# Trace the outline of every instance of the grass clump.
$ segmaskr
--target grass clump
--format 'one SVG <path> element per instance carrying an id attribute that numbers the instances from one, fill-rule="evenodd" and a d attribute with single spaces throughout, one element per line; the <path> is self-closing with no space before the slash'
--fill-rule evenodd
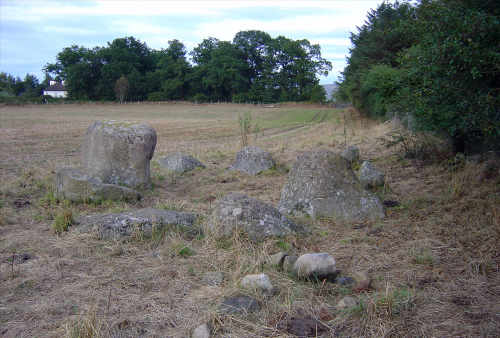
<path id="1" fill-rule="evenodd" d="M 55 216 L 54 221 L 52 228 L 58 233 L 60 233 L 68 230 L 70 226 L 74 224 L 75 222 L 73 217 L 73 213 L 71 209 L 67 209 L 60 212 Z"/>

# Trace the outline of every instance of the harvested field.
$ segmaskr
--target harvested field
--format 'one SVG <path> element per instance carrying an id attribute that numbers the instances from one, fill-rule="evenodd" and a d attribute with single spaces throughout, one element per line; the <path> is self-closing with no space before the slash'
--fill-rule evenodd
<path id="1" fill-rule="evenodd" d="M 356 110 L 290 106 L 272 108 L 238 105 L 88 105 L 0 107 L 0 337 L 190 337 L 197 325 L 208 324 L 212 337 L 295 337 L 290 323 L 297 317 L 311 318 L 324 325 L 322 337 L 500 337 L 500 161 L 492 154 L 485 154 L 485 159 L 497 168 L 479 181 L 480 166 L 456 162 L 441 141 L 432 139 L 427 158 L 406 158 L 394 148 L 387 149 L 381 140 L 390 132 L 403 131 L 401 126 L 365 119 Z M 222 241 L 206 235 L 204 227 L 217 199 L 234 192 L 240 192 L 277 207 L 289 168 L 302 151 L 320 147 L 339 153 L 351 145 L 359 145 L 362 159 L 371 159 L 375 168 L 386 173 L 387 185 L 374 191 L 383 200 L 397 201 L 398 205 L 387 209 L 385 219 L 360 223 L 340 222 L 332 219 L 290 218 L 312 230 L 310 236 L 288 236 L 256 244 L 238 236 Z M 64 165 L 81 169 L 80 148 L 87 128 L 99 119 L 146 122 L 156 130 L 158 140 L 151 167 L 153 190 L 144 192 L 141 202 L 68 203 L 54 199 L 53 182 L 55 172 Z M 79 233 L 72 228 L 60 234 L 53 230 L 54 219 L 66 211 L 75 218 L 91 213 L 104 213 L 138 209 L 148 207 L 161 208 L 196 213 L 199 217 L 197 231 L 177 231 L 170 229 L 150 238 L 137 237 L 119 241 L 109 241 Z M 331 254 L 344 276 L 365 270 L 370 274 L 373 291 L 355 294 L 351 288 L 329 283 L 298 282 L 282 271 L 261 263 L 262 259 L 281 251 L 296 255 L 319 252 Z M 258 123 L 258 133 L 249 134 L 250 143 L 269 151 L 277 163 L 276 168 L 254 176 L 224 171 L 233 160 L 241 141 L 238 117 L 245 112 L 251 113 L 253 128 Z M 252 293 L 262 307 L 259 312 L 233 316 L 217 313 L 222 300 L 242 292 L 237 282 L 248 273 L 266 273 L 279 291 L 273 295 Z M 177 151 L 192 155 L 206 165 L 206 169 L 173 175 L 156 164 L 161 157 Z M 335 309 L 337 302 L 345 296 L 355 297 L 360 304 L 347 310 Z M 223 284 L 215 286 L 202 282 L 207 272 L 220 272 L 224 277 Z"/>

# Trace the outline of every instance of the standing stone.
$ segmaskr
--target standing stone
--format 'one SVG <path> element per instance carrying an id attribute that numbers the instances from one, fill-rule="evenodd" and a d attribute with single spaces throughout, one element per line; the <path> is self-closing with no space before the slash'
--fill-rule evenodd
<path id="1" fill-rule="evenodd" d="M 150 171 L 150 161 L 153 156 L 157 139 L 154 129 L 147 124 L 136 122 L 125 122 L 110 120 L 102 120 L 94 123 L 88 130 L 84 138 L 82 148 L 82 162 L 84 173 L 97 179 L 103 183 L 114 184 L 120 184 L 139 189 L 149 189 L 151 184 Z"/>
<path id="2" fill-rule="evenodd" d="M 309 215 L 313 217 L 330 217 L 334 219 L 360 222 L 385 217 L 382 203 L 374 194 L 364 189 L 359 183 L 346 160 L 327 150 L 319 149 L 306 152 L 299 156 L 289 172 L 287 182 L 283 188 L 278 210 L 283 213 L 301 216 Z"/>
<path id="3" fill-rule="evenodd" d="M 164 157 L 158 161 L 158 164 L 164 168 L 170 171 L 178 173 L 182 173 L 194 170 L 198 167 L 205 168 L 205 165 L 190 155 L 185 154 L 178 152 L 171 154 Z"/>
<path id="4" fill-rule="evenodd" d="M 371 163 L 368 161 L 364 161 L 359 170 L 358 174 L 358 178 L 360 183 L 364 188 L 368 189 L 373 188 L 379 186 L 383 186 L 385 183 L 385 175 L 379 171 L 375 170 Z"/>
<path id="5" fill-rule="evenodd" d="M 266 151 L 254 146 L 245 146 L 237 151 L 236 153 L 234 162 L 226 169 L 229 171 L 234 170 L 238 170 L 242 172 L 247 174 L 256 175 L 261 172 L 272 168 L 276 165 L 275 161 L 270 154 Z"/>
<path id="6" fill-rule="evenodd" d="M 240 193 L 232 193 L 218 201 L 214 211 L 209 220 L 208 225 L 213 235 L 218 236 L 231 235 L 236 231 L 241 231 L 254 240 L 261 240 L 275 236 L 284 236 L 295 232 L 308 233 L 308 229 L 292 222 L 292 221 L 280 214 L 278 210 L 270 205 Z"/>

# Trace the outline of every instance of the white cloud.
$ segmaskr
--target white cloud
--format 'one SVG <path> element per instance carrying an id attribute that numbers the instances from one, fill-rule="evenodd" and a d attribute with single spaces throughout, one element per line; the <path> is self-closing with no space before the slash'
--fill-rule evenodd
<path id="1" fill-rule="evenodd" d="M 347 54 L 337 53 L 322 53 L 321 56 L 326 59 L 340 59 L 345 60 Z"/>
<path id="2" fill-rule="evenodd" d="M 40 29 L 45 32 L 52 33 L 66 34 L 79 35 L 88 35 L 95 34 L 95 31 L 90 30 L 81 28 L 70 28 L 66 27 L 48 26 L 42 26 Z"/>
<path id="3" fill-rule="evenodd" d="M 113 26 L 117 31 L 121 31 L 131 35 L 138 34 L 163 35 L 167 34 L 171 34 L 173 30 L 165 27 L 157 26 L 142 22 L 129 21 L 123 20 L 113 21 Z"/>
<path id="4" fill-rule="evenodd" d="M 351 43 L 350 39 L 339 39 L 341 38 L 333 39 L 328 39 L 324 38 L 326 39 L 310 39 L 309 41 L 313 44 L 319 44 L 322 46 L 328 45 L 341 46 L 349 46 L 352 44 Z"/>

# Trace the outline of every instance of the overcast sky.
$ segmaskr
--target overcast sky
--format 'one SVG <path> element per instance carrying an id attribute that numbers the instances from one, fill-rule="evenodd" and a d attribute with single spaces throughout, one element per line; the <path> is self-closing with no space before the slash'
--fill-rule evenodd
<path id="1" fill-rule="evenodd" d="M 132 36 L 154 49 L 167 48 L 169 40 L 177 39 L 185 44 L 188 52 L 208 37 L 231 41 L 236 33 L 243 30 L 259 30 L 267 32 L 273 37 L 281 35 L 293 39 L 308 39 L 311 43 L 320 44 L 323 57 L 332 62 L 333 68 L 328 77 L 320 77 L 320 84 L 330 84 L 339 79 L 339 71 L 343 70 L 350 45 L 350 32 L 357 32 L 356 27 L 363 25 L 368 10 L 375 9 L 384 0 L 366 0 L 298 1 L 114 1 L 11 1 L 0 0 L 0 70 L 23 78 L 27 73 L 34 74 L 42 81 L 44 76 L 41 70 L 47 63 L 54 63 L 57 54 L 65 47 L 76 45 L 87 47 L 105 46 L 114 39 Z"/>

